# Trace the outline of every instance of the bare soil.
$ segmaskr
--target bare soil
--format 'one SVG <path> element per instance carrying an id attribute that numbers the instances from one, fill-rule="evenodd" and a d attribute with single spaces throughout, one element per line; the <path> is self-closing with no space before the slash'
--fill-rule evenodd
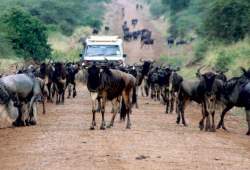
<path id="1" fill-rule="evenodd" d="M 102 170 L 107 169 L 183 169 L 230 169 L 241 170 L 250 168 L 250 138 L 244 135 L 246 131 L 246 123 L 244 118 L 239 116 L 227 115 L 225 124 L 228 126 L 229 132 L 220 130 L 215 133 L 198 131 L 198 122 L 201 116 L 200 109 L 197 105 L 192 104 L 188 107 L 186 116 L 189 127 L 184 127 L 175 123 L 176 114 L 164 114 L 164 106 L 147 98 L 139 97 L 139 109 L 133 109 L 133 114 L 131 115 L 132 125 L 132 129 L 129 130 L 125 129 L 125 123 L 116 119 L 113 129 L 99 130 L 101 119 L 101 115 L 97 114 L 97 129 L 93 131 L 89 130 L 92 118 L 90 97 L 85 86 L 78 82 L 78 96 L 74 99 L 67 99 L 64 105 L 47 104 L 47 115 L 39 114 L 39 120 L 38 125 L 29 127 L 15 128 L 6 128 L 0 129 L 0 169 L 53 169 L 98 169 Z M 115 0 L 108 8 L 112 9 L 106 16 L 106 21 L 111 27 L 112 33 L 121 33 L 121 24 L 123 20 L 121 16 L 121 8 L 124 7 L 126 12 L 125 21 L 134 18 L 139 18 L 139 27 L 147 27 L 154 31 L 153 35 L 157 41 L 156 45 L 150 49 L 139 49 L 139 42 L 135 42 L 125 43 L 125 49 L 128 55 L 128 63 L 138 62 L 140 57 L 156 59 L 161 54 L 168 52 L 163 42 L 164 39 L 149 19 L 144 16 L 142 11 L 138 12 L 135 8 L 135 2 L 132 0 Z M 106 121 L 109 122 L 111 118 L 110 109 L 110 105 L 106 111 Z M 41 108 L 39 105 L 39 112 L 42 113 Z"/>

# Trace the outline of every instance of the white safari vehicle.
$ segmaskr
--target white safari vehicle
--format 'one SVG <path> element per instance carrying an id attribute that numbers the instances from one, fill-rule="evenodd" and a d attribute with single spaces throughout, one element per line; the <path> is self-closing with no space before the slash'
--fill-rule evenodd
<path id="1" fill-rule="evenodd" d="M 122 39 L 117 36 L 90 36 L 90 37 L 86 39 L 84 47 L 84 48 L 81 55 L 80 53 L 81 60 L 83 63 L 83 65 L 90 65 L 94 63 L 98 65 L 106 64 L 108 61 L 108 63 L 112 63 L 117 66 L 124 66 L 125 62 L 126 54 L 124 54 L 123 49 L 123 44 Z"/>

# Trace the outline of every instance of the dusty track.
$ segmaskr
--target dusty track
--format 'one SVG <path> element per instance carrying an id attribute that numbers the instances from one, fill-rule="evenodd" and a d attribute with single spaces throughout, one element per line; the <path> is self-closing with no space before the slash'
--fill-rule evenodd
<path id="1" fill-rule="evenodd" d="M 245 119 L 234 116 L 228 116 L 225 122 L 231 132 L 218 131 L 217 133 L 200 132 L 197 126 L 200 115 L 200 111 L 195 104 L 189 107 L 187 115 L 189 126 L 187 127 L 180 126 L 175 124 L 176 114 L 165 115 L 164 111 L 164 106 L 147 98 L 139 98 L 139 109 L 134 109 L 132 116 L 132 130 L 126 130 L 125 125 L 117 120 L 113 129 L 89 131 L 89 127 L 91 122 L 91 110 L 89 96 L 85 87 L 78 83 L 78 95 L 76 99 L 67 99 L 65 105 L 56 106 L 48 103 L 48 111 L 47 115 L 39 114 L 39 121 L 38 126 L 18 128 L 10 128 L 0 129 L 0 169 L 91 169 L 201 169 L 249 169 L 250 165 L 250 138 L 244 135 L 246 130 Z M 112 3 L 113 11 L 106 16 L 111 16 L 107 21 L 112 27 L 112 31 L 119 33 L 122 20 L 119 14 L 122 6 L 126 6 L 126 14 L 125 19 L 136 17 L 142 20 L 140 27 L 150 26 L 150 22 L 135 10 L 135 5 L 129 0 L 119 0 Z M 158 43 L 155 48 L 144 50 L 140 50 L 137 42 L 124 44 L 129 57 L 127 62 L 132 63 L 138 61 L 141 56 L 151 58 L 165 52 L 165 48 Z M 109 107 L 106 114 L 106 121 L 110 120 L 111 116 Z M 157 31 L 154 35 L 159 42 L 163 40 Z M 98 115 L 98 128 L 100 124 L 100 115 Z M 152 30 L 156 30 L 152 25 Z"/>

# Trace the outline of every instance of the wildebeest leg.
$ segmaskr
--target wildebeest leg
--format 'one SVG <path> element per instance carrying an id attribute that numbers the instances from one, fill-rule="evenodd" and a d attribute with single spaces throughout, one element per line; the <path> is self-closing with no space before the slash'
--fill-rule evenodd
<path id="1" fill-rule="evenodd" d="M 166 90 L 165 94 L 166 92 L 165 96 L 166 95 L 165 97 L 166 103 L 166 113 L 170 113 L 168 112 L 169 110 L 169 93 L 167 89 Z"/>
<path id="2" fill-rule="evenodd" d="M 100 98 L 96 99 L 98 100 L 98 104 L 96 109 L 95 107 L 96 111 L 97 112 L 101 112 L 101 99 Z"/>
<path id="3" fill-rule="evenodd" d="M 212 117 L 212 123 L 211 132 L 215 132 L 216 131 L 215 128 L 215 120 L 214 119 L 215 111 L 214 111 L 211 113 Z"/>
<path id="4" fill-rule="evenodd" d="M 19 107 L 18 108 L 18 116 L 16 120 L 12 123 L 12 125 L 17 127 L 22 126 L 26 125 L 25 124 L 25 123 L 22 119 L 22 110 L 21 106 Z"/>
<path id="5" fill-rule="evenodd" d="M 47 83 L 48 93 L 47 100 L 50 102 L 54 102 L 52 100 L 52 96 L 51 91 L 52 93 L 51 89 L 52 83 L 48 82 L 50 83 Z"/>
<path id="6" fill-rule="evenodd" d="M 221 127 L 225 130 L 227 131 L 226 127 L 224 125 L 224 117 L 227 112 L 234 107 L 231 105 L 229 106 L 227 106 L 223 111 L 221 115 L 221 118 L 217 126 L 217 129 L 220 129 Z"/>
<path id="7" fill-rule="evenodd" d="M 174 107 L 174 101 L 175 97 L 174 94 L 175 96 L 174 92 L 171 91 L 170 94 L 170 100 L 169 98 L 170 106 L 170 113 L 173 113 Z"/>
<path id="8" fill-rule="evenodd" d="M 92 100 L 92 115 L 93 113 L 92 122 L 90 128 L 90 130 L 94 130 L 96 125 L 95 117 L 96 109 L 96 100 Z"/>
<path id="9" fill-rule="evenodd" d="M 138 95 L 139 91 L 138 93 L 139 86 L 136 86 L 136 98 L 138 98 Z M 137 109 L 139 108 L 138 104 L 138 100 L 136 100 L 136 104 L 135 105 Z"/>
<path id="10" fill-rule="evenodd" d="M 30 123 L 29 121 L 30 125 L 36 125 L 37 123 L 37 103 L 35 103 L 37 102 L 33 103 L 31 107 L 32 107 L 32 110 L 30 114 L 29 112 L 30 116 L 29 114 L 30 118 Z"/>
<path id="11" fill-rule="evenodd" d="M 67 84 L 66 87 L 68 87 L 68 94 L 67 98 L 70 98 L 71 96 L 71 91 L 72 91 L 71 87 L 72 89 L 71 84 Z"/>
<path id="12" fill-rule="evenodd" d="M 74 81 L 73 86 L 73 98 L 75 98 L 77 94 L 76 89 L 76 83 Z"/>
<path id="13" fill-rule="evenodd" d="M 127 123 L 126 128 L 129 129 L 131 128 L 130 116 L 131 110 L 131 105 L 129 97 L 130 97 L 129 93 L 126 92 L 124 96 L 123 94 L 125 104 L 126 106 L 127 119 Z"/>
<path id="14" fill-rule="evenodd" d="M 199 127 L 201 131 L 204 129 L 204 119 L 206 118 L 205 113 L 204 105 L 202 102 L 201 106 L 202 110 L 202 118 L 199 123 Z"/>
<path id="15" fill-rule="evenodd" d="M 149 87 L 146 85 L 144 85 L 144 88 L 146 95 L 147 98 L 149 95 Z"/>
<path id="16" fill-rule="evenodd" d="M 246 120 L 248 124 L 248 133 L 247 131 L 246 135 L 250 135 L 250 108 L 247 108 L 245 109 L 246 113 Z"/>
<path id="17" fill-rule="evenodd" d="M 62 104 L 64 104 L 65 96 L 65 90 L 63 90 L 61 97 L 62 95 Z"/>
<path id="18" fill-rule="evenodd" d="M 142 86 L 140 86 L 141 94 L 142 97 L 144 97 L 144 91 L 142 90 L 144 90 Z"/>
<path id="19" fill-rule="evenodd" d="M 101 107 L 102 121 L 100 129 L 103 130 L 105 130 L 106 126 L 105 128 L 106 125 L 105 120 L 105 112 L 106 98 L 104 97 L 101 102 Z"/>
<path id="20" fill-rule="evenodd" d="M 43 114 L 47 114 L 46 113 L 45 100 L 44 98 L 42 102 L 43 108 Z"/>
<path id="21" fill-rule="evenodd" d="M 184 126 L 187 126 L 185 119 L 185 117 L 184 113 L 187 101 L 186 97 L 185 99 L 184 97 L 182 102 L 180 102 L 180 104 L 181 106 L 179 111 L 181 115 L 182 123 Z M 178 117 L 177 120 L 178 122 Z M 180 116 L 179 114 L 178 116 Z M 180 120 L 179 121 L 180 123 Z"/>
<path id="22" fill-rule="evenodd" d="M 115 118 L 120 106 L 120 97 L 117 98 L 112 101 L 112 102 L 114 110 L 113 115 L 111 119 L 110 124 L 106 127 L 109 128 L 113 127 L 113 126 Z"/>

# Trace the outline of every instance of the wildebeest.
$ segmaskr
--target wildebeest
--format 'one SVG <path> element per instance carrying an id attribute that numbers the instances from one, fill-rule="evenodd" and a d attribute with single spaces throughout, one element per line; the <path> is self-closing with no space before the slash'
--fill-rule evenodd
<path id="1" fill-rule="evenodd" d="M 221 118 L 218 124 L 217 129 L 221 128 L 221 127 L 226 130 L 226 128 L 224 124 L 224 117 L 227 112 L 235 106 L 238 107 L 243 107 L 245 108 L 246 116 L 246 120 L 248 124 L 248 130 L 246 134 L 250 136 L 250 68 L 247 72 L 244 68 L 242 68 L 243 74 L 239 77 L 235 77 L 225 82 L 221 91 L 220 99 L 225 106 L 226 106 L 224 110 L 222 111 Z"/>
<path id="2" fill-rule="evenodd" d="M 151 39 L 152 32 L 147 29 L 142 29 L 141 32 L 141 42 L 146 39 Z"/>
<path id="3" fill-rule="evenodd" d="M 185 45 L 189 43 L 185 40 L 182 39 L 177 41 L 176 42 L 177 47 L 179 45 Z"/>
<path id="4" fill-rule="evenodd" d="M 175 40 L 176 39 L 172 36 L 169 36 L 167 39 L 167 43 L 170 49 L 174 44 Z"/>
<path id="5" fill-rule="evenodd" d="M 177 69 L 173 69 L 170 77 L 169 84 L 169 91 L 170 95 L 169 97 L 170 107 L 170 111 L 168 112 L 172 113 L 174 109 L 174 103 L 176 103 L 176 114 L 177 112 L 177 107 L 178 103 L 176 102 L 178 102 L 176 94 L 179 91 L 182 80 L 183 82 L 183 77 L 179 75 L 176 71 L 180 70 L 179 69 L 179 68 Z"/>
<path id="6" fill-rule="evenodd" d="M 141 43 L 141 47 L 142 49 L 145 45 L 149 45 L 147 46 L 152 45 L 154 44 L 154 39 L 150 38 L 146 38 L 148 39 L 143 39 Z"/>
<path id="7" fill-rule="evenodd" d="M 111 120 L 109 127 L 113 127 L 114 120 L 119 108 L 121 96 L 122 96 L 122 106 L 121 110 L 125 110 L 125 112 L 121 111 L 121 114 L 126 114 L 121 117 L 127 117 L 127 123 L 126 127 L 129 128 L 131 127 L 130 116 L 132 104 L 135 104 L 136 102 L 136 78 L 131 75 L 118 70 L 110 69 L 108 67 L 98 68 L 95 64 L 88 68 L 87 87 L 90 93 L 92 100 L 92 110 L 93 116 L 92 123 L 90 129 L 94 129 L 96 125 L 95 119 L 96 107 L 96 101 L 98 97 L 101 102 L 101 107 L 102 121 L 100 129 L 105 129 L 106 124 L 104 118 L 106 102 L 108 101 L 112 101 L 116 107 Z M 131 95 L 132 97 L 132 103 L 131 102 Z"/>
<path id="8" fill-rule="evenodd" d="M 135 27 L 138 23 L 138 19 L 132 19 L 131 22 L 132 26 Z"/>
<path id="9" fill-rule="evenodd" d="M 181 119 L 184 126 L 186 126 L 186 124 L 184 114 L 185 107 L 187 103 L 187 101 L 194 101 L 201 105 L 202 109 L 202 118 L 199 124 L 200 125 L 200 129 L 203 130 L 204 126 L 204 121 L 206 118 L 206 126 L 205 131 L 209 130 L 213 131 L 215 130 L 214 123 L 214 113 L 216 98 L 220 90 L 219 88 L 215 87 L 214 86 L 215 82 L 220 81 L 215 78 L 216 76 L 217 75 L 211 72 L 206 73 L 199 76 L 199 79 L 195 80 L 183 80 L 180 86 L 180 88 L 178 94 L 178 113 L 177 122 L 179 125 Z M 213 124 L 211 129 L 210 123 L 209 114 L 212 114 Z"/>
<path id="10" fill-rule="evenodd" d="M 93 27 L 92 34 L 96 35 L 99 34 L 99 30 L 95 27 L 94 29 Z"/>
<path id="11" fill-rule="evenodd" d="M 34 125 L 37 123 L 37 111 L 36 102 L 39 100 L 43 100 L 42 87 L 43 85 L 44 87 L 43 81 L 37 78 L 29 76 L 30 75 L 24 74 L 19 74 L 15 75 L 12 75 L 4 77 L 0 79 L 1 84 L 5 89 L 9 95 L 10 96 L 14 97 L 17 102 L 19 113 L 17 118 L 13 125 L 18 126 L 22 126 L 26 124 L 29 125 L 29 124 Z M 23 107 L 25 107 L 25 105 L 28 105 L 28 110 L 24 112 L 23 111 Z"/>
<path id="12" fill-rule="evenodd" d="M 109 32 L 110 28 L 109 26 L 105 26 L 104 29 L 106 32 Z"/>
<path id="13" fill-rule="evenodd" d="M 121 10 L 122 16 L 123 19 L 125 16 L 125 9 L 124 6 Z"/>
<path id="14" fill-rule="evenodd" d="M 56 104 L 62 103 L 62 104 L 64 103 L 64 99 L 66 84 L 66 72 L 64 64 L 61 62 L 56 62 L 54 66 L 54 69 L 52 75 L 52 87 L 51 85 L 52 99 L 56 94 Z"/>
<path id="15" fill-rule="evenodd" d="M 68 88 L 68 98 L 72 97 L 71 96 L 72 90 L 72 85 L 73 87 L 73 98 L 77 95 L 76 90 L 76 86 L 75 77 L 79 70 L 79 65 L 78 65 L 74 63 L 67 63 L 66 66 L 66 87 L 64 88 Z"/>

